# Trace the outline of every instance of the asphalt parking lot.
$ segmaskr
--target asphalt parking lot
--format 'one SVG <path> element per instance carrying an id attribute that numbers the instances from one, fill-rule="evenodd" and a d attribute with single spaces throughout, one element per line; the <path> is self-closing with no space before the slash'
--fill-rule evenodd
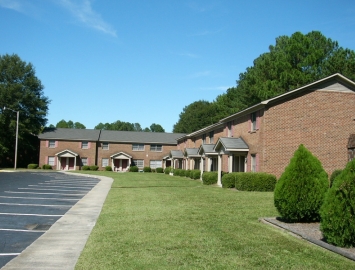
<path id="1" fill-rule="evenodd" d="M 88 193 L 100 180 L 96 178 L 86 177 L 78 175 L 71 175 L 55 172 L 0 172 L 0 268 L 17 256 L 43 234 L 74 205 Z"/>

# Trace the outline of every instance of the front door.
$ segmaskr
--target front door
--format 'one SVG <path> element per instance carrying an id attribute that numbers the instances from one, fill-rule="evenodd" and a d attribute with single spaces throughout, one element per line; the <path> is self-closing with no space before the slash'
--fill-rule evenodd
<path id="1" fill-rule="evenodd" d="M 67 158 L 66 157 L 62 157 L 61 160 L 61 170 L 67 170 Z"/>
<path id="2" fill-rule="evenodd" d="M 123 159 L 122 162 L 122 170 L 125 170 L 127 168 L 128 164 L 128 160 L 127 159 Z"/>
<path id="3" fill-rule="evenodd" d="M 68 158 L 69 160 L 69 170 L 74 170 L 75 169 L 74 166 L 75 159 L 73 158 Z"/>

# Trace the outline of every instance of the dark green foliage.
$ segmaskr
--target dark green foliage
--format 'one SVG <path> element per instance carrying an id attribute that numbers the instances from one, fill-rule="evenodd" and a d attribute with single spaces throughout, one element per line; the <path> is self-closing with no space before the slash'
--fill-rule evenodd
<path id="1" fill-rule="evenodd" d="M 222 182 L 222 187 L 225 188 L 234 188 L 235 186 L 236 174 L 238 173 L 228 173 L 230 174 L 225 174 L 223 175 L 221 180 Z"/>
<path id="2" fill-rule="evenodd" d="M 182 169 L 174 169 L 173 172 L 174 176 L 181 176 L 182 172 L 183 174 Z"/>
<path id="3" fill-rule="evenodd" d="M 136 166 L 131 166 L 129 170 L 129 172 L 138 172 L 139 170 L 140 169 Z"/>
<path id="4" fill-rule="evenodd" d="M 185 173 L 185 177 L 186 177 L 190 178 L 191 170 L 186 170 Z"/>
<path id="5" fill-rule="evenodd" d="M 287 220 L 292 222 L 307 221 L 318 221 L 320 218 L 319 211 L 324 199 L 324 195 L 328 188 L 328 177 L 319 160 L 314 156 L 301 144 L 294 154 L 284 172 L 276 184 L 274 195 L 274 204 L 282 217 Z"/>
<path id="6" fill-rule="evenodd" d="M 171 171 L 171 167 L 169 167 L 171 166 L 167 167 L 164 169 L 164 173 L 167 174 L 169 174 Z"/>
<path id="7" fill-rule="evenodd" d="M 110 166 L 106 166 L 105 169 L 105 171 L 112 171 L 112 167 Z"/>
<path id="8" fill-rule="evenodd" d="M 143 170 L 145 172 L 150 172 L 148 173 L 152 172 L 151 168 L 149 167 L 144 167 Z"/>
<path id="9" fill-rule="evenodd" d="M 90 170 L 90 166 L 86 165 L 85 165 L 80 168 L 83 170 Z"/>
<path id="10" fill-rule="evenodd" d="M 164 172 L 163 168 L 159 167 L 157 168 L 156 169 L 156 173 L 164 173 Z"/>
<path id="11" fill-rule="evenodd" d="M 203 184 L 208 185 L 212 185 L 217 183 L 218 179 L 218 172 L 204 172 L 202 176 L 202 178 Z"/>
<path id="12" fill-rule="evenodd" d="M 201 173 L 201 171 L 199 170 L 192 170 L 190 174 L 190 178 L 196 180 L 196 179 L 200 179 Z"/>
<path id="13" fill-rule="evenodd" d="M 38 168 L 38 164 L 28 164 L 27 168 L 30 169 L 37 169 Z"/>
<path id="14" fill-rule="evenodd" d="M 91 171 L 96 171 L 100 168 L 96 165 L 91 165 L 90 168 Z"/>
<path id="15" fill-rule="evenodd" d="M 51 170 L 52 168 L 52 166 L 48 164 L 44 164 L 42 167 L 42 169 L 46 169 Z"/>
<path id="16" fill-rule="evenodd" d="M 79 122 L 75 122 L 75 123 L 71 120 L 68 121 L 68 122 L 63 119 L 56 124 L 56 128 L 63 128 L 80 129 L 86 129 L 85 125 L 83 125 L 83 124 Z"/>
<path id="17" fill-rule="evenodd" d="M 329 185 L 331 188 L 333 184 L 336 177 L 341 174 L 342 170 L 340 169 L 338 169 L 334 171 L 333 172 L 331 175 L 329 183 Z"/>
<path id="18" fill-rule="evenodd" d="M 331 187 L 326 194 L 324 202 L 321 208 L 321 223 L 320 228 L 327 241 L 329 243 L 344 247 L 355 247 L 355 160 L 353 160 L 348 163 L 346 167 L 336 179 Z"/>
<path id="19" fill-rule="evenodd" d="M 276 182 L 276 176 L 275 176 L 271 174 L 263 173 L 258 173 L 248 172 L 244 173 L 232 173 L 235 177 L 235 188 L 241 191 L 255 191 L 264 192 L 274 191 Z"/>

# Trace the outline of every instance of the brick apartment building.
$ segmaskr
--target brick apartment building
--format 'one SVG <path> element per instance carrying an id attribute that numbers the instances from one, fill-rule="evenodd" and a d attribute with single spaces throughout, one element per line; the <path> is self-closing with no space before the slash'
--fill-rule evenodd
<path id="1" fill-rule="evenodd" d="M 176 149 L 176 139 L 185 134 L 171 133 L 139 132 L 121 131 L 94 130 L 86 129 L 72 129 L 55 128 L 47 130 L 38 136 L 40 140 L 40 156 L 39 165 L 47 164 L 51 165 L 53 169 L 62 170 L 77 170 L 86 165 L 97 165 L 101 170 L 110 165 L 116 171 L 126 171 L 130 165 L 136 165 L 141 169 L 146 166 L 153 168 L 170 166 L 170 152 Z"/>
<path id="2" fill-rule="evenodd" d="M 173 157 L 173 166 L 180 166 L 186 169 L 201 168 L 205 171 L 246 172 L 264 172 L 271 173 L 279 177 L 282 173 L 300 144 L 304 144 L 321 162 L 328 175 L 336 169 L 344 168 L 348 160 L 348 145 L 350 134 L 355 133 L 355 83 L 340 74 L 333 75 L 297 89 L 259 103 L 242 111 L 222 119 L 217 123 L 178 138 L 178 145 Z"/>

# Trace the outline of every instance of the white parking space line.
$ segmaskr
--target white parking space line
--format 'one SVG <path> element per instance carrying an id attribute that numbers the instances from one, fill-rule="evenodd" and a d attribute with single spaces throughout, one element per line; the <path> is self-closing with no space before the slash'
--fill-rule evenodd
<path id="1" fill-rule="evenodd" d="M 45 191 L 59 191 L 63 192 L 70 191 L 70 192 L 75 191 L 81 191 L 81 189 L 76 190 L 62 189 L 58 188 L 56 189 L 40 188 L 17 188 L 20 190 L 30 190 Z"/>
<path id="2" fill-rule="evenodd" d="M 61 217 L 64 215 L 55 215 L 39 214 L 30 214 L 14 213 L 0 213 L 0 215 L 5 215 L 20 216 L 36 216 L 51 217 Z"/>
<path id="3" fill-rule="evenodd" d="M 45 195 L 57 195 L 72 196 L 76 195 L 77 196 L 81 196 L 87 193 L 78 193 L 74 194 L 60 193 L 46 193 L 30 192 L 17 192 L 9 191 L 5 191 L 5 193 L 26 194 L 37 194 L 42 195 L 40 194 Z"/>
<path id="4" fill-rule="evenodd" d="M 13 203 L 0 203 L 0 205 L 9 205 L 24 206 L 32 206 L 47 207 L 64 207 L 62 208 L 68 207 L 72 207 L 72 205 L 51 205 L 35 204 L 29 204 Z"/>
<path id="5" fill-rule="evenodd" d="M 8 198 L 19 199 L 23 199 L 40 200 L 50 200 L 67 201 L 79 201 L 79 199 L 73 199 L 67 198 L 69 199 L 61 198 L 48 198 L 32 197 L 22 197 L 6 196 L 0 196 L 0 198 Z"/>
<path id="6" fill-rule="evenodd" d="M 42 233 L 46 231 L 44 230 L 28 230 L 12 229 L 1 229 L 0 227 L 0 231 L 7 231 L 22 232 L 37 233 Z"/>
<path id="7" fill-rule="evenodd" d="M 17 256 L 22 253 L 0 253 L 0 256 Z"/>
<path id="8" fill-rule="evenodd" d="M 81 188 L 83 187 L 76 185 L 78 186 L 72 186 L 74 187 L 65 185 L 58 186 L 55 186 L 51 185 L 50 187 L 55 188 L 63 188 L 74 189 L 78 188 L 88 190 L 92 189 L 90 187 L 86 188 Z M 46 188 L 43 185 L 28 185 L 29 187 L 33 187 Z"/>

